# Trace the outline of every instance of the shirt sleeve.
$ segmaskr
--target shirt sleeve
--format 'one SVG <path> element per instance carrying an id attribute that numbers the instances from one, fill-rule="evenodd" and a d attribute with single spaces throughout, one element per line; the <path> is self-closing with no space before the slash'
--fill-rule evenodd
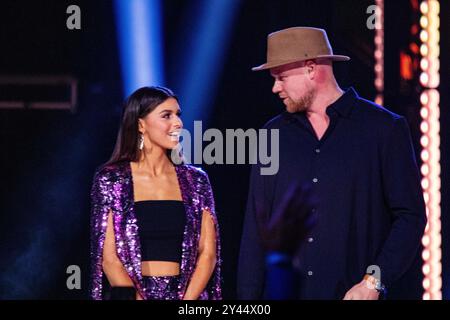
<path id="1" fill-rule="evenodd" d="M 425 208 L 419 173 L 412 144 L 409 128 L 406 121 L 402 116 L 395 121 L 392 131 L 388 136 L 383 151 L 382 177 L 383 181 L 384 196 L 391 213 L 393 222 L 389 235 L 376 259 L 375 264 L 380 267 L 381 282 L 388 287 L 405 273 L 411 265 L 419 248 L 426 224 Z"/>

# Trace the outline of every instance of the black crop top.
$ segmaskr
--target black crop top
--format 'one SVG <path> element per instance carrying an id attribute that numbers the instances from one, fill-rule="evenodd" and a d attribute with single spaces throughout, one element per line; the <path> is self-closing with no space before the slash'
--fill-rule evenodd
<path id="1" fill-rule="evenodd" d="M 172 200 L 148 200 L 135 202 L 134 207 L 137 220 L 138 230 L 141 247 L 141 257 L 142 261 L 168 261 L 181 263 L 183 235 L 186 221 L 186 217 L 184 205 L 182 201 Z"/>

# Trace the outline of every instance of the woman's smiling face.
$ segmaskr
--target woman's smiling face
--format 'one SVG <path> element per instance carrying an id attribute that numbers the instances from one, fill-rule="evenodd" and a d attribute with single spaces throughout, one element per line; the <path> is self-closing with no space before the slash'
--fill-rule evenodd
<path id="1" fill-rule="evenodd" d="M 139 119 L 139 130 L 144 136 L 144 144 L 145 148 L 157 146 L 164 149 L 172 149 L 176 147 L 179 142 L 180 135 L 183 124 L 180 118 L 181 110 L 177 100 L 173 98 L 168 98 L 143 118 Z"/>

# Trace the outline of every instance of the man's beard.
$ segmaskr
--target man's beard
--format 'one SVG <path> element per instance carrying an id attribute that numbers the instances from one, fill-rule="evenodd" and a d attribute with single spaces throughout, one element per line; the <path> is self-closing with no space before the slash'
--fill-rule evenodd
<path id="1" fill-rule="evenodd" d="M 307 110 L 311 104 L 314 98 L 314 90 L 312 89 L 307 92 L 301 97 L 295 101 L 289 98 L 287 98 L 286 108 L 288 112 L 293 113 L 299 112 L 303 112 Z"/>

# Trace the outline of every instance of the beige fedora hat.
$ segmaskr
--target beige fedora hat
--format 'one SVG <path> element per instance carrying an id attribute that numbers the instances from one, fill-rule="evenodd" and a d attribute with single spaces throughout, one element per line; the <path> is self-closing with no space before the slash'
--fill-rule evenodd
<path id="1" fill-rule="evenodd" d="M 253 71 L 265 70 L 287 64 L 311 59 L 324 58 L 328 58 L 337 61 L 348 61 L 351 57 L 340 55 L 334 55 L 325 30 L 317 28 L 307 27 L 293 27 L 270 33 L 267 38 L 267 62 L 259 66 L 252 68 Z"/>

